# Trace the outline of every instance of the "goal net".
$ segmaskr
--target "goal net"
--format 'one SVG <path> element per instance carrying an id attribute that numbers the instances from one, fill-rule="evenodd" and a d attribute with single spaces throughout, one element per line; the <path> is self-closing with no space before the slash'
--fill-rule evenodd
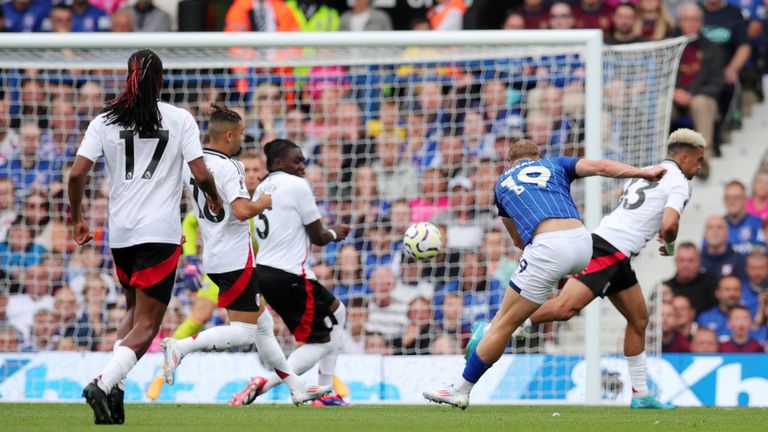
<path id="1" fill-rule="evenodd" d="M 494 316 L 519 257 L 496 215 L 492 193 L 510 142 L 525 137 L 538 144 L 544 157 L 600 155 L 638 166 L 660 162 L 669 125 L 671 98 L 684 39 L 602 48 L 602 109 L 599 119 L 584 114 L 601 98 L 585 91 L 587 51 L 584 41 L 567 38 L 542 44 L 526 42 L 526 33 L 505 43 L 420 44 L 414 35 L 411 43 L 354 43 L 355 35 L 335 35 L 339 44 L 313 45 L 314 36 L 306 35 L 306 43 L 271 45 L 255 35 L 253 45 L 211 36 L 222 43 L 215 47 L 193 36 L 186 46 L 178 34 L 167 48 L 153 42 L 166 70 L 162 99 L 189 110 L 197 119 L 205 141 L 207 116 L 214 101 L 239 111 L 246 120 L 244 149 L 258 153 L 265 141 L 286 137 L 300 145 L 308 162 L 306 171 L 325 221 L 353 225 L 349 240 L 312 250 L 311 262 L 320 281 L 348 306 L 346 354 L 446 355 L 463 353 L 473 323 Z M 55 48 L 0 46 L 0 241 L 5 245 L 0 256 L 1 295 L 9 300 L 0 351 L 110 351 L 125 302 L 117 283 L 109 249 L 107 179 L 103 165 L 96 165 L 89 182 L 85 211 L 95 237 L 89 248 L 75 248 L 68 229 L 67 174 L 88 122 L 123 88 L 127 58 L 142 42 L 129 34 L 111 48 L 57 42 Z M 583 320 L 579 316 L 568 322 L 536 326 L 528 338 L 508 346 L 517 363 L 527 374 L 516 374 L 513 366 L 501 380 L 509 385 L 509 399 L 583 399 L 585 334 Z M 621 364 L 624 319 L 604 306 L 601 335 L 603 397 L 612 399 L 628 397 L 626 367 Z M 444 231 L 447 251 L 432 262 L 412 262 L 401 255 L 401 237 L 411 223 L 430 220 Z M 181 272 L 160 336 L 169 336 L 190 312 L 196 297 Z M 596 205 L 605 213 L 617 202 L 620 183 L 605 180 L 598 198 L 585 202 L 585 186 L 576 181 L 572 192 L 582 210 Z M 659 354 L 655 307 L 651 301 L 647 353 Z M 225 313 L 216 310 L 207 326 L 225 323 Z M 594 143 L 586 139 L 588 126 L 603 130 Z M 286 349 L 292 349 L 291 337 L 282 331 Z"/>

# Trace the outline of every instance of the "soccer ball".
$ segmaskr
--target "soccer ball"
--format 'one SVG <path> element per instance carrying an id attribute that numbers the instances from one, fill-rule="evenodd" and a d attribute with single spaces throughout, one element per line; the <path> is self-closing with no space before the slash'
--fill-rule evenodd
<path id="1" fill-rule="evenodd" d="M 440 253 L 442 246 L 442 236 L 438 228 L 434 225 L 428 222 L 420 222 L 410 226 L 406 231 L 403 240 L 403 249 L 407 255 L 418 260 L 425 260 L 433 258 Z"/>

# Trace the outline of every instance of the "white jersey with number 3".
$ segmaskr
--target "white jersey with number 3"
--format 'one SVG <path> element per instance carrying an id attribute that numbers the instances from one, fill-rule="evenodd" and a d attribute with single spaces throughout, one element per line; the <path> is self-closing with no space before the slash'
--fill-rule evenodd
<path id="1" fill-rule="evenodd" d="M 240 198 L 251 199 L 244 181 L 244 169 L 241 162 L 232 159 L 223 153 L 209 149 L 204 149 L 205 163 L 215 179 L 217 190 L 224 204 L 222 210 L 217 214 L 213 214 L 207 206 L 205 195 L 196 184 L 189 168 L 185 166 L 184 173 L 185 185 L 193 202 L 193 209 L 198 219 L 203 242 L 202 270 L 206 273 L 224 273 L 244 269 L 249 256 L 253 254 L 249 222 L 236 219 L 231 210 L 231 203 Z"/>
<path id="2" fill-rule="evenodd" d="M 283 172 L 278 171 L 269 174 L 257 189 L 253 199 L 257 199 L 260 193 L 272 193 L 272 209 L 264 212 L 254 218 L 255 232 L 259 247 L 257 257 L 257 264 L 271 267 L 311 279 L 316 278 L 307 261 L 310 250 L 310 241 L 305 226 L 321 218 L 311 187 L 306 179 Z"/>
<path id="3" fill-rule="evenodd" d="M 109 239 L 111 247 L 120 248 L 146 243 L 164 243 L 179 244 L 181 238 L 180 205 L 182 186 L 182 164 L 203 156 L 198 125 L 189 112 L 165 103 L 157 102 L 162 119 L 162 126 L 160 130 L 147 134 L 139 134 L 115 124 L 108 125 L 103 113 L 90 122 L 77 154 L 94 162 L 104 156 L 110 180 L 109 213 Z"/>
<path id="4" fill-rule="evenodd" d="M 606 240 L 617 249 L 629 257 L 638 253 L 645 245 L 647 241 L 657 236 L 661 227 L 664 209 L 669 207 L 681 214 L 691 195 L 691 186 L 688 180 L 674 161 L 666 160 L 659 165 L 666 168 L 667 172 L 659 182 L 650 182 L 640 179 L 631 179 L 624 184 L 624 193 L 617 207 L 608 215 L 603 218 L 594 233 Z"/>

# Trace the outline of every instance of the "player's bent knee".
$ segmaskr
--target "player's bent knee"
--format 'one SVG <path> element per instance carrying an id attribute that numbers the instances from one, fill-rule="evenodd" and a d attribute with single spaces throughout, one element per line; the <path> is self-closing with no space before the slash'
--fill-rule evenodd
<path id="1" fill-rule="evenodd" d="M 274 321 L 270 313 L 266 310 L 262 312 L 257 321 L 257 330 L 259 334 L 264 335 L 274 335 Z"/>
<path id="2" fill-rule="evenodd" d="M 257 324 L 252 324 L 239 321 L 234 321 L 229 325 L 240 328 L 248 334 L 248 339 L 255 340 L 259 333 L 259 328 Z"/>

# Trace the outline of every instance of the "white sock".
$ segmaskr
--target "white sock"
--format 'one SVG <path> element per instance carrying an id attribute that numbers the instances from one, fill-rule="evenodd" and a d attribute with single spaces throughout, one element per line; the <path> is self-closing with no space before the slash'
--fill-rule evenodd
<path id="1" fill-rule="evenodd" d="M 461 375 L 458 380 L 454 384 L 454 389 L 458 392 L 464 394 L 469 395 L 472 389 L 475 384 L 468 381 L 463 378 Z"/>
<path id="2" fill-rule="evenodd" d="M 282 381 L 286 382 L 291 392 L 292 393 L 305 391 L 305 386 L 302 380 L 294 373 L 287 360 L 274 335 L 274 322 L 270 313 L 265 311 L 260 316 L 257 321 L 256 339 L 255 343 L 259 354 L 265 366 L 269 367 L 275 370 L 275 375 L 279 377 L 283 376 Z"/>
<path id="3" fill-rule="evenodd" d="M 292 370 L 299 376 L 314 366 L 331 348 L 331 342 L 322 344 L 306 343 L 298 348 L 288 357 L 287 361 Z M 268 382 L 265 387 L 265 391 L 280 383 L 282 380 L 277 374 L 273 374 L 268 377 Z"/>
<path id="4" fill-rule="evenodd" d="M 188 337 L 177 341 L 177 347 L 184 355 L 193 352 L 206 350 L 221 351 L 226 351 L 233 347 L 239 347 L 249 345 L 254 343 L 256 339 L 256 325 L 239 322 L 233 322 L 227 326 L 218 326 L 203 331 L 192 337 Z"/>
<path id="5" fill-rule="evenodd" d="M 643 397 L 649 394 L 647 383 L 647 377 L 646 356 L 645 351 L 635 356 L 625 356 L 627 361 L 632 388 L 633 396 Z"/>
<path id="6" fill-rule="evenodd" d="M 319 370 L 318 384 L 322 386 L 330 386 L 332 387 L 336 364 L 343 340 L 343 335 L 346 319 L 346 309 L 344 305 L 340 303 L 338 309 L 333 313 L 338 323 L 333 328 L 331 332 L 331 343 L 333 346 L 329 353 L 322 358 L 318 364 Z M 335 395 L 335 390 L 331 392 Z"/>
<path id="7" fill-rule="evenodd" d="M 134 366 L 137 362 L 137 357 L 133 350 L 127 347 L 120 346 L 114 349 L 113 356 L 98 377 L 97 383 L 101 389 L 107 393 L 121 380 L 124 379 L 127 374 Z"/>
<path id="8" fill-rule="evenodd" d="M 125 377 L 121 378 L 116 384 L 116 385 L 120 390 L 125 391 Z M 121 347 L 122 339 L 119 339 L 117 340 L 116 340 L 113 346 L 113 355 L 120 345 Z"/>

